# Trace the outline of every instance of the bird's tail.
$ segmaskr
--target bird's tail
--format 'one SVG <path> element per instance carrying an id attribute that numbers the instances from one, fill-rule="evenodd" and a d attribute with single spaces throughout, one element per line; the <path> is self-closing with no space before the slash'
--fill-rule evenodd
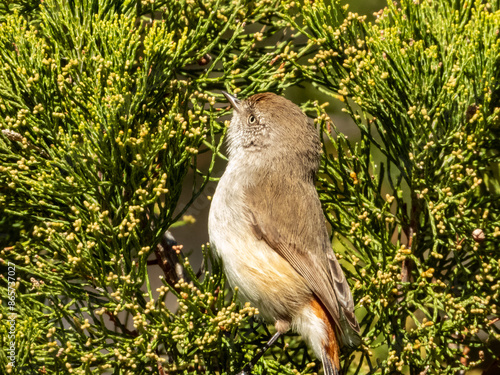
<path id="1" fill-rule="evenodd" d="M 335 330 L 335 325 L 332 318 L 329 315 L 321 303 L 318 300 L 314 299 L 311 303 L 314 313 L 323 323 L 326 330 L 327 337 L 323 338 L 325 339 L 322 343 L 321 354 L 321 358 L 323 365 L 325 375 L 342 375 L 340 360 L 340 345 Z"/>
<path id="2" fill-rule="evenodd" d="M 324 372 L 325 375 L 342 375 L 342 373 L 341 369 L 339 365 L 335 363 L 334 359 L 328 354 L 327 349 L 324 349 L 322 355 L 322 360 Z"/>

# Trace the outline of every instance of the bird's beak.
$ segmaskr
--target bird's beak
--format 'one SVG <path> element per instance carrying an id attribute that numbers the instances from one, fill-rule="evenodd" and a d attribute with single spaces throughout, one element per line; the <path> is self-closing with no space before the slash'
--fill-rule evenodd
<path id="1" fill-rule="evenodd" d="M 224 91 L 222 91 L 222 94 L 227 98 L 234 110 L 239 111 L 239 110 L 241 107 L 241 102 L 240 100 Z"/>

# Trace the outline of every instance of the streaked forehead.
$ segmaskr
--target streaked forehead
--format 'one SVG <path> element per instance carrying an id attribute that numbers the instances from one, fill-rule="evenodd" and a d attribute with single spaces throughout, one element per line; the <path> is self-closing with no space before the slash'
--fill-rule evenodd
<path id="1" fill-rule="evenodd" d="M 257 103 L 263 100 L 272 100 L 278 97 L 279 96 L 275 94 L 270 92 L 265 92 L 267 93 L 259 93 L 254 95 L 247 99 L 250 102 Z"/>
<path id="2" fill-rule="evenodd" d="M 289 101 L 283 97 L 282 97 L 270 92 L 265 92 L 267 93 L 262 93 L 256 94 L 250 97 L 245 101 L 248 106 L 252 109 L 260 107 L 264 104 L 278 106 L 285 106 Z"/>

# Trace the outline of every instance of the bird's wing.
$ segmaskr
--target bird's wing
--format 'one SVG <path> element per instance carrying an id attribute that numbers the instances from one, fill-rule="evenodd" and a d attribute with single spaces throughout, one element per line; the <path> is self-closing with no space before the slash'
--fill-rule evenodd
<path id="1" fill-rule="evenodd" d="M 261 183 L 253 184 L 245 192 L 245 202 L 248 209 L 248 218 L 256 236 L 265 242 L 291 264 L 294 269 L 304 278 L 313 292 L 321 301 L 328 311 L 340 331 L 342 343 L 350 347 L 354 347 L 360 345 L 359 326 L 354 313 L 354 304 L 351 292 L 342 270 L 332 250 L 327 231 L 325 220 L 317 193 L 313 183 L 267 179 Z"/>

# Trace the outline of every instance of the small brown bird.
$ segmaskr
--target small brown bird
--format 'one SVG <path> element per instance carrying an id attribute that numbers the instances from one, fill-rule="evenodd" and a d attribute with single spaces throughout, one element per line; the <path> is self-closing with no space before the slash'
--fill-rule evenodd
<path id="1" fill-rule="evenodd" d="M 353 298 L 343 272 L 332 250 L 323 213 L 315 185 L 315 177 L 319 167 L 321 146 L 318 132 L 298 106 L 286 99 L 271 93 L 257 94 L 245 100 L 239 100 L 224 92 L 235 110 L 227 135 L 228 139 L 229 162 L 213 197 L 209 218 L 209 234 L 212 247 L 223 262 L 224 270 L 231 287 L 238 287 L 240 297 L 256 306 L 265 320 L 274 323 L 277 333 L 271 341 L 291 328 L 305 338 L 316 355 L 322 361 L 326 375 L 341 374 L 340 349 L 343 345 L 354 347 L 360 345 L 359 326 L 355 316 Z"/>

